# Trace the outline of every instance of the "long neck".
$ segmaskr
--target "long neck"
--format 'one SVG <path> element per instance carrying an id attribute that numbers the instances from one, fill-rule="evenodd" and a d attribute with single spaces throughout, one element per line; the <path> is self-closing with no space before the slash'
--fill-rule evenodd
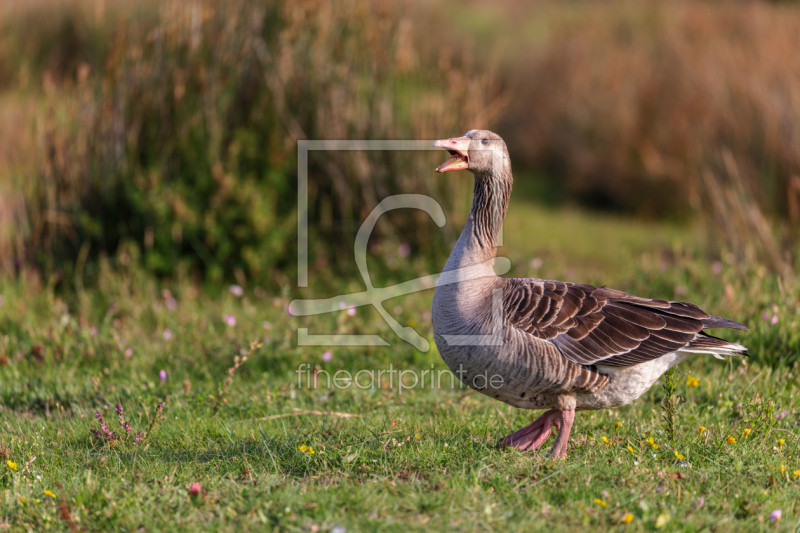
<path id="1" fill-rule="evenodd" d="M 476 176 L 474 188 L 474 197 L 470 217 L 473 221 L 472 230 L 476 243 L 480 248 L 491 251 L 492 256 L 496 256 L 496 248 L 498 244 L 498 239 L 507 210 L 511 191 L 512 180 L 503 178 L 481 177 Z"/>
<path id="2" fill-rule="evenodd" d="M 501 229 L 507 210 L 511 191 L 512 179 L 509 173 L 500 177 L 495 177 L 490 175 L 476 176 L 475 181 L 473 203 L 468 221 L 447 263 L 445 270 L 450 270 L 479 263 L 495 257 Z"/>

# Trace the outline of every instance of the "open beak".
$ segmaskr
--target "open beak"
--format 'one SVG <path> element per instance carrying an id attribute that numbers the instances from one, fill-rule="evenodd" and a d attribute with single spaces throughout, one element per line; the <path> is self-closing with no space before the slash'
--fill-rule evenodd
<path id="1" fill-rule="evenodd" d="M 444 139 L 435 141 L 433 144 L 434 147 L 441 147 L 448 151 L 452 156 L 437 168 L 435 170 L 440 173 L 457 170 L 468 169 L 469 161 L 468 151 L 471 140 L 469 137 L 458 137 L 456 138 Z"/>

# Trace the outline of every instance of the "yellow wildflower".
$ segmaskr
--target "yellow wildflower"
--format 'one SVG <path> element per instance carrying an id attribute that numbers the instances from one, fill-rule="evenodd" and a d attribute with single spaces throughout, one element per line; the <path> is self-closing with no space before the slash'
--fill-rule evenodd
<path id="1" fill-rule="evenodd" d="M 650 445 L 654 450 L 659 449 L 660 446 L 654 442 L 654 438 L 652 437 L 650 437 L 647 441 Z"/>
<path id="2" fill-rule="evenodd" d="M 778 446 L 779 448 L 783 446 L 785 442 L 785 439 L 778 439 Z"/>
<path id="3" fill-rule="evenodd" d="M 601 499 L 595 498 L 593 501 L 593 503 L 597 504 L 604 507 L 607 505 L 606 501 Z"/>
<path id="4" fill-rule="evenodd" d="M 797 477 L 800 477 L 800 469 L 796 470 L 792 473 Z"/>
<path id="5" fill-rule="evenodd" d="M 24 504 L 25 502 L 25 498 L 21 496 L 20 495 L 19 502 Z"/>
<path id="6" fill-rule="evenodd" d="M 692 376 L 688 376 L 687 381 L 687 386 L 692 387 L 698 387 L 700 382 L 698 378 Z"/>
<path id="7" fill-rule="evenodd" d="M 742 433 L 741 437 L 746 437 L 751 433 L 751 429 L 749 428 L 745 428 Z"/>
<path id="8" fill-rule="evenodd" d="M 624 524 L 629 524 L 633 521 L 634 517 L 631 513 L 625 513 L 622 518 L 622 522 L 626 523 Z"/>
<path id="9" fill-rule="evenodd" d="M 784 474 L 786 471 L 786 466 L 782 464 L 779 466 L 779 470 L 781 474 Z"/>
<path id="10" fill-rule="evenodd" d="M 699 426 L 699 430 L 701 434 L 702 433 L 707 429 L 705 426 Z"/>
<path id="11" fill-rule="evenodd" d="M 615 423 L 615 429 L 617 429 L 621 427 L 622 426 L 622 422 L 619 422 L 619 421 Z"/>
<path id="12" fill-rule="evenodd" d="M 41 500 L 37 498 L 36 501 L 36 503 L 40 503 L 41 501 Z"/>
<path id="13" fill-rule="evenodd" d="M 730 444 L 736 444 L 736 440 L 732 435 L 727 438 L 727 442 Z"/>
<path id="14" fill-rule="evenodd" d="M 602 437 L 602 441 L 606 444 L 610 444 L 608 439 L 604 436 Z"/>
<path id="15" fill-rule="evenodd" d="M 52 491 L 48 490 L 44 490 L 44 494 L 51 497 L 55 499 L 56 497 L 56 496 Z"/>
<path id="16" fill-rule="evenodd" d="M 418 433 L 416 434 L 415 435 L 415 439 L 420 440 L 420 438 L 421 438 L 419 433 Z"/>
<path id="17" fill-rule="evenodd" d="M 10 469 L 15 470 L 17 470 L 17 463 L 10 460 L 7 460 L 7 465 Z"/>
<path id="18" fill-rule="evenodd" d="M 628 451 L 632 453 L 636 453 L 634 449 L 629 445 L 628 444 L 627 449 Z"/>
<path id="19" fill-rule="evenodd" d="M 315 453 L 312 447 L 310 446 L 304 445 L 300 445 L 302 446 L 298 446 L 298 450 L 309 455 L 311 455 Z"/>
<path id="20" fill-rule="evenodd" d="M 674 455 L 675 455 L 677 459 L 682 461 L 686 459 L 687 458 L 677 451 L 674 451 Z"/>

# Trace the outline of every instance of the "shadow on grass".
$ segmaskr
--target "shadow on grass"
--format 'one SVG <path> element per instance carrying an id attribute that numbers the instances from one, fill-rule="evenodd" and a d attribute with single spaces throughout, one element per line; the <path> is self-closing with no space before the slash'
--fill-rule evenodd
<path id="1" fill-rule="evenodd" d="M 202 466 L 204 471 L 222 475 L 234 472 L 247 478 L 253 470 L 270 472 L 278 475 L 299 478 L 342 470 L 360 455 L 372 457 L 375 451 L 375 445 L 404 430 L 395 431 L 385 428 L 373 429 L 366 427 L 357 433 L 329 430 L 320 432 L 312 441 L 299 435 L 269 436 L 260 428 L 253 438 L 241 438 L 229 437 L 226 442 L 220 442 L 219 437 L 202 447 L 189 445 L 178 448 L 171 448 L 163 435 L 156 435 L 151 444 L 135 445 L 131 443 L 110 444 L 93 441 L 88 434 L 66 441 L 63 448 L 66 454 L 86 455 L 90 462 L 95 461 L 105 462 L 112 458 L 119 466 L 130 466 L 145 463 L 158 463 L 169 468 L 177 465 Z M 421 477 L 410 471 L 407 477 Z M 210 465 L 218 468 L 209 470 Z M 359 464 L 365 462 L 363 456 Z"/>

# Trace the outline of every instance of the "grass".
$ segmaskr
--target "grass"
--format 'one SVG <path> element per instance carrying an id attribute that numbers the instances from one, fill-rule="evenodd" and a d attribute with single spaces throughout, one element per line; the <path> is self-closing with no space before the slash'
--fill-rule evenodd
<path id="1" fill-rule="evenodd" d="M 515 274 L 563 278 L 569 264 L 575 279 L 593 280 L 647 295 L 687 299 L 749 325 L 751 332 L 728 332 L 751 349 L 752 358 L 719 361 L 704 356 L 678 367 L 674 417 L 675 443 L 670 442 L 661 416 L 662 389 L 658 385 L 635 403 L 620 409 L 578 414 L 568 460 L 553 462 L 538 454 L 497 450 L 496 439 L 530 422 L 531 414 L 449 385 L 449 375 L 435 349 L 423 354 L 394 337 L 373 309 L 308 318 L 291 318 L 284 310 L 291 298 L 248 286 L 240 299 L 219 286 L 199 287 L 181 279 L 161 283 L 134 267 L 102 268 L 94 286 L 76 294 L 62 294 L 28 274 L 0 285 L 0 421 L 0 527 L 15 530 L 67 530 L 174 531 L 263 529 L 292 531 L 371 530 L 468 530 L 584 531 L 792 530 L 800 517 L 800 443 L 797 438 L 798 289 L 794 282 L 769 276 L 762 268 L 723 259 L 717 267 L 701 257 L 687 229 L 632 224 L 626 220 L 568 211 L 544 212 L 520 200 L 511 207 L 507 251 L 515 260 Z M 299 387 L 295 369 L 304 363 L 325 372 L 385 369 L 443 371 L 441 387 L 398 388 L 397 373 L 370 389 L 309 387 L 305 373 Z M 298 347 L 296 330 L 304 326 L 312 333 L 380 333 L 393 346 L 333 348 L 330 360 L 323 360 L 324 347 Z M 392 301 L 391 313 L 430 340 L 430 291 Z M 114 405 L 121 404 L 133 435 L 157 423 L 146 438 L 98 439 L 97 411 L 116 434 L 127 434 L 118 424 Z M 771 525 L 769 514 L 781 508 L 782 522 Z M 677 466 L 677 451 L 692 465 Z M 230 375 L 236 357 L 248 358 Z M 536 256 L 544 260 L 537 270 L 529 262 Z M 547 221 L 556 229 L 540 238 Z M 518 234 L 538 235 L 525 242 Z"/>

